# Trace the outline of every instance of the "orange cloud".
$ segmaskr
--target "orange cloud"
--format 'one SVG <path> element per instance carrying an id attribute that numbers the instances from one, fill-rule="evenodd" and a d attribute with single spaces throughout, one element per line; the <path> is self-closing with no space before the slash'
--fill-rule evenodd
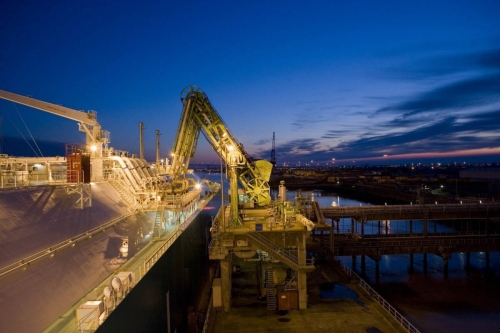
<path id="1" fill-rule="evenodd" d="M 484 148 L 476 149 L 460 150 L 448 152 L 440 152 L 418 153 L 407 154 L 387 155 L 365 158 L 352 158 L 348 159 L 336 160 L 336 162 L 368 161 L 387 160 L 405 159 L 434 158 L 460 157 L 475 156 L 493 155 L 500 154 L 500 147 L 496 147 L 494 148 Z"/>

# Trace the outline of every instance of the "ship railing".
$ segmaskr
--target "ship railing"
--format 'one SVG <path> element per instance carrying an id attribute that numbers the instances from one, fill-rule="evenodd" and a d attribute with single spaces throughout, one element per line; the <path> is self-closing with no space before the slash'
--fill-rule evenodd
<path id="1" fill-rule="evenodd" d="M 366 282 L 353 271 L 338 259 L 334 259 L 338 265 L 342 268 L 345 273 L 356 281 L 373 299 L 379 303 L 383 308 L 387 312 L 408 332 L 413 333 L 420 333 L 420 331 L 412 324 L 399 312 L 388 302 L 379 294 Z"/>
<path id="2" fill-rule="evenodd" d="M 148 257 L 147 257 L 142 265 L 141 278 L 146 274 L 161 257 L 169 248 L 175 241 L 180 235 L 182 233 L 182 229 L 178 226 L 168 237 L 159 248 Z"/>
<path id="3" fill-rule="evenodd" d="M 161 245 L 157 246 L 156 250 L 137 266 L 133 269 L 127 271 L 133 273 L 134 279 L 134 283 L 120 297 L 116 297 L 111 307 L 105 309 L 105 314 L 103 315 L 102 322 L 106 319 L 111 311 L 116 308 L 131 290 L 146 274 L 177 239 L 193 220 L 193 218 L 190 218 L 179 225 L 178 225 L 168 233 L 161 236 L 156 242 L 162 242 Z M 97 300 L 105 302 L 104 288 L 103 285 L 87 296 L 78 304 L 84 304 L 86 301 Z M 75 333 L 84 330 L 85 328 L 77 323 L 77 327 L 71 332 Z M 194 210 L 197 209 L 197 205 L 193 205 L 190 209 Z M 192 195 L 187 197 L 190 199 L 197 197 Z M 205 199 L 207 203 L 211 198 L 211 197 Z M 99 325 L 101 325 L 101 317 L 99 317 Z M 111 281 L 114 276 L 107 280 Z"/>
<path id="4" fill-rule="evenodd" d="M 135 279 L 134 285 L 129 288 L 131 289 L 120 297 L 116 297 L 115 301 L 112 307 L 106 310 L 106 315 L 103 319 L 104 321 L 109 314 L 109 312 L 116 308 L 135 285 L 139 282 L 161 257 L 177 239 L 182 234 L 184 223 L 176 227 L 172 232 L 157 240 L 163 243 L 139 265 L 135 269 L 131 270 Z M 84 299 L 82 300 L 81 304 L 85 303 L 86 301 L 95 300 L 105 301 L 104 296 L 104 287 L 97 294 L 89 295 Z M 82 326 L 78 325 L 71 333 L 75 333 L 84 329 Z M 185 223 L 190 223 L 191 221 L 183 222 Z"/>
<path id="5" fill-rule="evenodd" d="M 169 209 L 183 209 L 199 199 L 200 197 L 201 190 L 197 189 L 193 190 L 183 194 L 176 194 L 164 195 L 162 198 L 162 202 L 159 204 Z"/>
<path id="6" fill-rule="evenodd" d="M 47 174 L 32 173 L 28 171 L 6 170 L 0 168 L 0 188 L 10 188 L 30 186 L 62 183 L 66 183 L 66 171 L 61 172 L 53 171 L 51 175 L 52 180 L 50 182 Z"/>
<path id="7" fill-rule="evenodd" d="M 119 297 L 115 297 L 112 307 L 105 309 L 105 314 L 103 321 L 109 316 L 110 312 L 114 310 L 131 290 L 146 274 L 177 239 L 183 233 L 182 225 L 179 225 L 169 234 L 158 240 L 163 243 L 138 266 L 130 271 L 133 275 L 135 280 L 133 285 Z M 105 302 L 104 287 L 99 288 L 100 292 L 95 293 L 84 298 L 80 303 L 83 304 L 88 301 L 96 300 Z M 78 323 L 76 328 L 71 332 L 74 333 L 82 331 L 88 332 L 88 327 L 87 329 Z M 111 276 L 108 280 L 110 281 L 115 276 Z"/>
<path id="8" fill-rule="evenodd" d="M 62 250 L 67 248 L 74 247 L 78 243 L 86 239 L 90 238 L 99 233 L 111 227 L 125 219 L 134 214 L 129 214 L 124 216 L 117 218 L 109 222 L 89 230 L 74 237 L 54 245 L 48 248 L 16 262 L 6 266 L 0 269 L 0 277 L 1 277 L 18 269 L 27 269 L 33 263 L 43 258 L 48 257 L 52 257 L 58 253 Z"/>

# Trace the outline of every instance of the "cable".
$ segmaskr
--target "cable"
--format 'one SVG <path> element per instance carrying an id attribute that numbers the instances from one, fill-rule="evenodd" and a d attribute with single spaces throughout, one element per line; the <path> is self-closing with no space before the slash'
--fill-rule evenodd
<path id="1" fill-rule="evenodd" d="M 43 154 L 40 149 L 36 142 L 36 141 L 31 133 L 24 120 L 17 108 L 16 104 L 13 101 L 12 103 L 22 121 L 25 126 L 26 129 L 30 135 L 33 141 L 33 142 L 38 150 L 41 156 L 42 158 L 43 156 Z M 35 152 L 35 153 L 37 156 L 39 155 Z"/>
<path id="2" fill-rule="evenodd" d="M 34 154 L 38 157 L 40 157 L 33 147 L 32 147 L 28 141 L 16 125 L 9 116 L 8 114 L 4 113 L 7 117 L 7 119 L 11 122 L 14 127 L 19 133 L 26 142 L 31 149 L 33 150 Z"/>

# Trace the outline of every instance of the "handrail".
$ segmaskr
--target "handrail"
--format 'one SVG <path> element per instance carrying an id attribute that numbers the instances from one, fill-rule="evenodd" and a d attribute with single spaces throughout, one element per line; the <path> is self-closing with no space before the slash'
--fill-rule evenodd
<path id="1" fill-rule="evenodd" d="M 25 269 L 29 267 L 31 263 L 41 259 L 48 256 L 54 256 L 56 252 L 66 248 L 75 246 L 79 242 L 85 239 L 90 238 L 94 235 L 103 231 L 134 214 L 135 213 L 131 213 L 124 216 L 122 216 L 104 224 L 91 229 L 78 235 L 74 237 L 52 246 L 7 266 L 0 268 L 0 277 L 21 268 Z"/>
<path id="2" fill-rule="evenodd" d="M 381 296 L 366 282 L 353 271 L 338 259 L 333 259 L 346 273 L 347 275 L 351 277 L 362 287 L 369 293 L 372 298 L 376 301 L 408 332 L 413 333 L 420 333 L 420 331 L 412 324 L 400 313 L 388 302 Z"/>
<path id="3" fill-rule="evenodd" d="M 138 284 L 139 282 L 145 275 L 161 257 L 178 238 L 184 231 L 195 219 L 190 219 L 182 224 L 177 226 L 168 237 L 164 239 L 159 239 L 164 242 L 137 267 L 133 271 L 136 277 L 135 285 L 134 286 Z M 97 298 L 95 294 L 88 296 L 85 300 L 92 299 L 102 299 L 104 296 L 102 292 Z M 214 196 L 209 196 L 211 197 L 206 198 L 207 202 L 211 200 Z M 73 332 L 78 331 L 82 329 L 81 327 L 77 327 Z M 120 298 L 114 306 L 115 307 L 121 302 Z"/>
<path id="4" fill-rule="evenodd" d="M 454 204 L 404 205 L 387 205 L 353 206 L 319 207 L 321 211 L 330 215 L 350 217 L 354 215 L 364 215 L 386 213 L 396 214 L 411 213 L 427 213 L 425 212 L 440 213 L 479 212 L 500 212 L 500 203 L 477 203 L 475 204 Z"/>
<path id="5" fill-rule="evenodd" d="M 260 245 L 264 247 L 264 250 L 272 251 L 271 255 L 277 259 L 281 259 L 286 264 L 294 268 L 298 269 L 305 268 L 298 262 L 298 256 L 296 251 L 291 251 L 280 247 L 275 244 L 268 239 L 257 232 L 250 232 L 246 235 L 255 241 L 261 244 Z M 307 267 L 314 267 L 311 260 L 306 260 L 305 265 Z"/>
<path id="6" fill-rule="evenodd" d="M 151 268 L 176 240 L 179 237 L 183 230 L 179 227 L 177 227 L 173 232 L 163 243 L 159 248 L 148 257 L 144 260 L 144 262 L 142 266 L 143 267 L 142 274 L 145 275 Z"/>

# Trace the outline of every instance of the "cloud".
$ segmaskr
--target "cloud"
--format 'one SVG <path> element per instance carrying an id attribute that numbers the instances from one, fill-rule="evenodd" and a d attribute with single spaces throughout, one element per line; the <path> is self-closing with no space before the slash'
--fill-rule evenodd
<path id="1" fill-rule="evenodd" d="M 486 68 L 500 69 L 500 49 L 494 49 L 477 55 L 476 61 L 479 66 Z"/>
<path id="2" fill-rule="evenodd" d="M 304 111 L 296 114 L 295 113 L 295 118 L 291 125 L 297 130 L 301 129 L 308 128 L 315 124 L 322 123 L 329 120 L 328 115 L 324 113 L 317 110 L 312 109 L 308 109 Z"/>
<path id="3" fill-rule="evenodd" d="M 440 77 L 452 74 L 461 73 L 468 71 L 495 70 L 500 69 L 500 49 L 494 48 L 495 49 L 484 50 L 477 52 L 472 52 L 434 56 L 424 59 L 421 57 L 414 58 L 401 64 L 396 68 L 390 68 L 384 72 L 390 75 L 396 75 L 398 78 L 414 80 L 423 79 L 427 80 L 434 77 Z"/>
<path id="4" fill-rule="evenodd" d="M 403 117 L 409 117 L 424 112 L 443 110 L 454 108 L 462 108 L 474 106 L 475 107 L 487 105 L 500 101 L 500 73 L 497 74 L 469 79 L 454 83 L 423 93 L 416 97 L 398 104 L 382 108 L 377 111 L 378 113 L 387 112 L 395 112 L 404 111 Z"/>
<path id="5" fill-rule="evenodd" d="M 465 118 L 454 116 L 444 117 L 424 126 L 420 126 L 395 133 L 380 135 L 371 135 L 367 132 L 363 134 L 361 138 L 353 140 L 344 140 L 339 144 L 333 147 L 325 145 L 323 141 L 311 138 L 299 140 L 294 140 L 280 144 L 276 149 L 277 161 L 284 161 L 308 163 L 312 161 L 321 162 L 331 162 L 332 157 L 339 161 L 346 161 L 367 159 L 382 160 L 384 154 L 388 154 L 391 159 L 395 156 L 404 156 L 418 158 L 426 156 L 430 158 L 442 154 L 447 156 L 465 154 L 469 156 L 474 155 L 474 151 L 487 151 L 491 154 L 497 152 L 500 145 L 500 134 L 497 134 L 498 130 L 497 120 L 500 119 L 500 110 L 495 110 L 469 115 Z M 322 137 L 327 140 L 345 137 L 349 130 L 330 130 Z M 399 124 L 411 125 L 411 120 L 401 120 Z M 269 152 L 268 148 L 261 151 L 261 156 L 267 156 Z M 389 127 L 393 126 L 395 121 L 388 121 L 384 126 Z"/>
<path id="6" fill-rule="evenodd" d="M 351 131 L 345 130 L 328 130 L 326 134 L 325 134 L 320 138 L 327 139 L 336 139 L 341 138 L 345 136 L 345 134 L 347 134 Z"/>
<path id="7" fill-rule="evenodd" d="M 464 119 L 453 116 L 446 117 L 429 125 L 418 127 L 407 131 L 383 135 L 369 137 L 351 141 L 343 142 L 337 147 L 343 151 L 351 152 L 352 156 L 358 156 L 363 155 L 372 156 L 379 156 L 384 153 L 397 154 L 403 154 L 411 152 L 442 152 L 463 149 L 472 149 L 480 147 L 496 147 L 500 146 L 500 134 L 497 134 L 498 128 L 497 122 L 500 117 L 500 110 L 483 112 L 468 116 Z"/>
<path id="8" fill-rule="evenodd" d="M 269 143 L 272 140 L 268 139 L 262 139 L 254 143 L 254 145 L 259 146 L 265 145 Z"/>
<path id="9" fill-rule="evenodd" d="M 470 156 L 484 152 L 488 154 L 498 153 L 500 145 L 500 133 L 497 125 L 500 118 L 500 49 L 491 49 L 485 51 L 436 57 L 420 62 L 410 70 L 404 68 L 399 71 L 403 74 L 398 78 L 409 78 L 414 84 L 415 76 L 405 75 L 414 71 L 423 78 L 431 79 L 433 83 L 428 90 L 409 97 L 395 96 L 380 96 L 374 95 L 365 98 L 368 102 L 383 105 L 370 115 L 361 112 L 366 118 L 352 118 L 352 127 L 345 124 L 340 127 L 338 120 L 317 139 L 292 140 L 288 142 L 281 142 L 276 148 L 276 155 L 278 162 L 283 161 L 310 163 L 310 161 L 329 162 L 334 157 L 337 161 L 363 159 L 382 160 L 384 155 L 395 156 L 420 157 L 453 156 L 463 154 Z M 309 108 L 297 114 L 292 124 L 297 129 L 311 128 L 314 124 L 328 122 L 328 110 L 342 110 L 342 106 L 323 105 L 319 100 L 311 103 L 298 103 L 303 109 Z M 353 103 L 344 113 L 353 117 L 353 110 L 364 106 Z M 269 154 L 269 148 L 261 151 L 265 157 Z M 438 81 L 444 82 L 439 86 L 435 86 Z M 441 76 L 438 80 L 432 80 L 436 76 Z"/>

